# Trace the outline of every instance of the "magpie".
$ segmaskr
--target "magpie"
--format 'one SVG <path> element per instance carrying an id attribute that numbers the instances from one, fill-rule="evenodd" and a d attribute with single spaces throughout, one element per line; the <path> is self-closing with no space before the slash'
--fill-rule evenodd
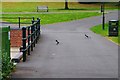
<path id="1" fill-rule="evenodd" d="M 56 45 L 60 44 L 59 43 L 58 39 L 57 41 L 56 39 Z"/>
<path id="2" fill-rule="evenodd" d="M 89 36 L 85 34 L 85 37 L 88 38 L 89 38 Z"/>

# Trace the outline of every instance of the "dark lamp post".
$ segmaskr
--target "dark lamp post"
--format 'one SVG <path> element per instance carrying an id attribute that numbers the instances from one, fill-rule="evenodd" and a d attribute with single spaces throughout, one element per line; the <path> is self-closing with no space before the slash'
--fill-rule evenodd
<path id="1" fill-rule="evenodd" d="M 104 31 L 105 27 L 105 20 L 104 9 L 105 11 L 104 6 L 104 1 L 101 6 L 101 11 L 103 15 L 102 22 L 102 28 Z"/>

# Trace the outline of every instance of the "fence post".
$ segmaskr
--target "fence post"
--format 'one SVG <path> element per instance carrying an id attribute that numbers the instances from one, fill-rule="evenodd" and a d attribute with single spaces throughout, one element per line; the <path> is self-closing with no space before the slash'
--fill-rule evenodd
<path id="1" fill-rule="evenodd" d="M 23 51 L 22 50 L 23 54 L 23 62 L 27 61 L 26 60 L 26 28 L 24 26 L 22 29 L 22 39 Z"/>
<path id="2" fill-rule="evenodd" d="M 37 13 L 39 10 L 38 9 L 38 5 L 37 8 Z"/>
<path id="3" fill-rule="evenodd" d="M 18 21 L 19 27 L 20 29 L 20 17 L 18 17 Z"/>
<path id="4" fill-rule="evenodd" d="M 35 41 L 36 43 L 35 38 L 35 34 L 36 36 L 35 31 L 35 24 L 33 28 L 34 36 L 33 34 L 34 38 L 34 48 L 35 46 Z"/>
<path id="5" fill-rule="evenodd" d="M 37 24 L 36 22 L 35 28 L 36 34 L 35 32 L 36 40 L 36 44 L 37 42 L 37 35 L 38 33 Z"/>
<path id="6" fill-rule="evenodd" d="M 38 22 L 38 28 L 39 34 L 38 38 L 39 40 L 40 32 L 40 20 L 41 19 L 37 18 Z"/>
<path id="7" fill-rule="evenodd" d="M 31 26 L 31 51 L 33 51 L 33 26 Z"/>
<path id="8" fill-rule="evenodd" d="M 35 26 L 32 25 L 31 28 L 31 35 L 32 33 L 31 38 L 31 51 L 33 51 L 33 27 Z M 34 23 L 34 21 L 32 19 L 32 23 L 33 25 Z"/>
<path id="9" fill-rule="evenodd" d="M 34 16 L 33 18 L 33 22 L 35 20 Z"/>
<path id="10" fill-rule="evenodd" d="M 28 27 L 28 55 L 30 55 L 30 45 L 29 47 L 30 43 L 30 27 Z"/>
<path id="11" fill-rule="evenodd" d="M 35 48 L 35 25 L 31 26 L 34 28 L 32 28 L 33 32 L 33 43 Z M 32 24 L 34 24 L 34 22 L 36 21 L 32 20 Z"/>

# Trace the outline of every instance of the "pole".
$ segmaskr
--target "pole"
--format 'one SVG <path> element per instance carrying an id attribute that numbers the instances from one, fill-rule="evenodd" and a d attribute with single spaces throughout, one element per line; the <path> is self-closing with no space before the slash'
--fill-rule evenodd
<path id="1" fill-rule="evenodd" d="M 38 40 L 40 36 L 40 30 L 41 32 L 40 27 L 40 20 L 41 19 L 37 18 L 38 21 L 39 19 L 38 24 L 39 35 Z"/>
<path id="2" fill-rule="evenodd" d="M 30 27 L 28 27 L 28 46 L 30 46 L 30 31 Z M 28 55 L 30 55 L 30 47 L 28 49 Z"/>
<path id="3" fill-rule="evenodd" d="M 34 41 L 33 36 L 33 27 L 35 26 L 32 25 L 31 28 L 31 35 L 32 33 L 31 38 L 31 51 L 33 51 L 33 39 Z M 34 23 L 34 21 L 32 19 L 32 23 L 33 25 Z"/>
<path id="4" fill-rule="evenodd" d="M 103 12 L 103 15 L 102 24 L 102 28 L 104 31 L 105 27 L 105 20 L 104 9 L 104 2 L 102 5 L 103 10 L 102 8 Z"/>
<path id="5" fill-rule="evenodd" d="M 24 26 L 22 29 L 22 36 L 23 40 L 22 38 L 23 44 L 22 42 L 23 48 L 23 62 L 27 61 L 26 60 L 26 28 Z"/>
<path id="6" fill-rule="evenodd" d="M 34 16 L 33 18 L 32 16 L 33 20 L 35 20 Z"/>
<path id="7" fill-rule="evenodd" d="M 18 21 L 19 27 L 20 29 L 20 17 L 18 17 Z"/>

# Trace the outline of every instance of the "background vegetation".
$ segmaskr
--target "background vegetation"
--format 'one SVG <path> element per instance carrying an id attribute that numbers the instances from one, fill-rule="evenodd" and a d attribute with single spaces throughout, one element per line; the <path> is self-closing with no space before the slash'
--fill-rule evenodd
<path id="1" fill-rule="evenodd" d="M 2 53 L 0 50 L 0 57 L 1 55 L 0 60 L 1 61 L 0 64 L 1 65 L 0 68 L 1 66 L 0 71 L 0 75 L 1 75 L 0 79 L 2 80 L 6 80 L 10 78 L 10 74 L 12 70 L 13 70 L 15 66 L 13 64 L 10 60 L 10 58 L 7 52 L 2 50 Z"/>
<path id="2" fill-rule="evenodd" d="M 49 12 L 53 12 L 60 11 L 58 12 L 69 11 L 73 11 L 71 12 L 76 11 L 80 11 L 83 10 L 81 11 L 85 10 L 83 11 L 90 10 L 100 10 L 100 3 L 96 3 L 92 4 L 94 3 L 88 4 L 82 4 L 78 2 L 68 2 L 68 4 L 69 10 L 65 10 L 64 8 L 64 4 L 66 3 L 62 2 L 3 2 L 2 5 L 2 12 L 36 12 L 37 5 L 38 6 L 45 5 L 49 7 Z M 118 6 L 117 8 L 116 3 L 112 3 L 114 2 L 108 4 L 107 2 L 105 6 L 106 10 L 113 9 L 111 10 L 116 9 L 118 8 Z"/>

